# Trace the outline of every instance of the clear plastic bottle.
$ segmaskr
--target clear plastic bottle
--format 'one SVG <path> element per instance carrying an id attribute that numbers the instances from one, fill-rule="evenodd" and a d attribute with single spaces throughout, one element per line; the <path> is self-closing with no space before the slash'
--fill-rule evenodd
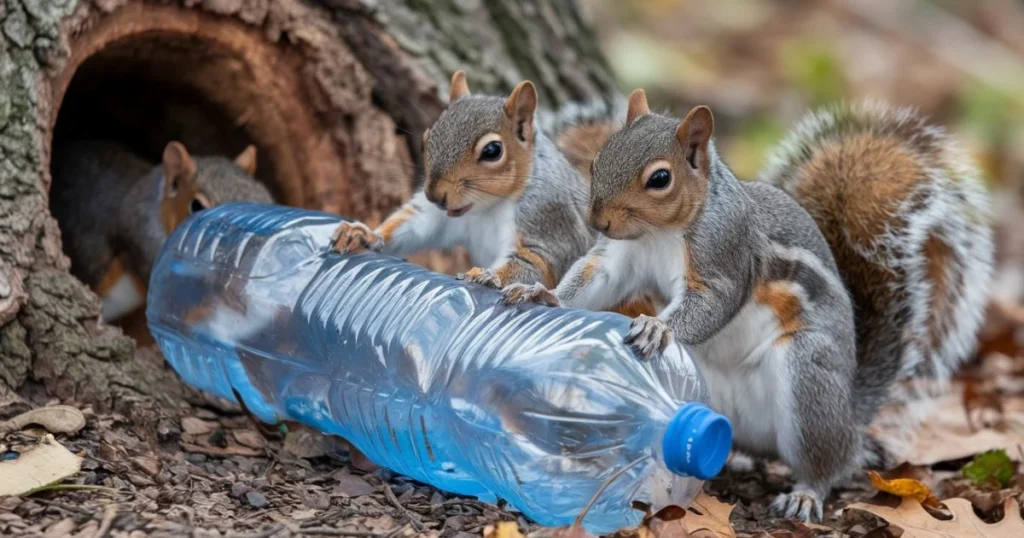
<path id="1" fill-rule="evenodd" d="M 631 320 L 618 314 L 535 306 L 498 306 L 498 293 L 379 254 L 339 255 L 328 250 L 330 235 L 342 219 L 328 214 L 261 204 L 231 204 L 200 212 L 181 225 L 166 244 L 154 268 L 149 289 L 147 318 L 152 332 L 169 362 L 188 383 L 233 401 L 241 400 L 262 421 L 297 420 L 348 440 L 379 465 L 446 490 L 491 500 L 498 496 L 542 525 L 569 525 L 604 483 L 612 479 L 586 516 L 584 526 L 593 532 L 609 532 L 638 522 L 641 514 L 630 507 L 633 499 L 657 506 L 689 503 L 704 480 L 720 471 L 732 444 L 730 422 L 701 404 L 708 400 L 703 380 L 685 350 L 674 344 L 656 359 L 642 363 L 622 341 Z"/>

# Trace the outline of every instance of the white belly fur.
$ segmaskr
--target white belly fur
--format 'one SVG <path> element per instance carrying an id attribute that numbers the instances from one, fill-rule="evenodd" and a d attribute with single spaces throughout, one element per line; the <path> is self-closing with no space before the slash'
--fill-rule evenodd
<path id="1" fill-rule="evenodd" d="M 110 323 L 133 311 L 144 303 L 146 297 L 136 286 L 133 278 L 129 274 L 123 273 L 115 284 L 102 299 L 101 310 L 101 317 L 104 322 Z"/>
<path id="2" fill-rule="evenodd" d="M 774 342 L 782 333 L 772 309 L 750 300 L 732 321 L 707 343 L 693 348 L 693 353 L 707 382 L 713 408 L 729 417 L 733 424 L 735 446 L 751 453 L 762 455 L 776 455 L 780 449 L 780 437 L 787 437 L 793 425 L 782 421 L 782 417 L 791 417 L 791 389 L 788 382 L 787 345 L 775 346 Z"/>
<path id="3" fill-rule="evenodd" d="M 460 218 L 466 222 L 460 222 L 460 228 L 464 234 L 460 241 L 470 253 L 473 265 L 478 267 L 493 268 L 504 263 L 505 259 L 515 248 L 515 205 L 510 202 L 504 202 L 479 214 L 470 214 Z"/>

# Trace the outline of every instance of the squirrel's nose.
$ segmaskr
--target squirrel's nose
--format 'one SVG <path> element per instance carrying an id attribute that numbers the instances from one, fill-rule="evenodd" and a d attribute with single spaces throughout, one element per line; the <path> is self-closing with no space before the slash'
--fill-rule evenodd
<path id="1" fill-rule="evenodd" d="M 439 197 L 436 186 L 432 186 L 425 189 L 425 194 L 428 201 L 438 206 L 441 210 L 446 210 L 447 206 L 447 193 L 445 193 Z"/>
<path id="2" fill-rule="evenodd" d="M 589 220 L 592 227 L 596 230 L 603 233 L 607 232 L 611 226 L 611 219 L 605 218 L 600 218 L 593 214 L 591 214 Z"/>

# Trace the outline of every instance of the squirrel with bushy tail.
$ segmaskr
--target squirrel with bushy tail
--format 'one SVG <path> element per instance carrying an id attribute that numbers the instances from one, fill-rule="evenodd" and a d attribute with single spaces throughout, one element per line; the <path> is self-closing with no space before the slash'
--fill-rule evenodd
<path id="1" fill-rule="evenodd" d="M 658 316 L 637 316 L 626 339 L 644 357 L 652 357 L 675 337 L 691 350 L 708 383 L 712 406 L 733 421 L 735 448 L 747 456 L 778 457 L 792 469 L 796 486 L 773 501 L 772 512 L 788 518 L 821 519 L 824 500 L 833 488 L 863 467 L 892 465 L 892 444 L 868 428 L 883 407 L 908 396 L 918 380 L 946 380 L 972 351 L 985 307 L 993 260 L 989 200 L 975 169 L 942 129 L 927 124 L 915 111 L 880 104 L 844 105 L 813 113 L 798 124 L 756 181 L 739 181 L 721 159 L 713 141 L 714 119 L 708 107 L 694 107 L 682 121 L 650 111 L 642 89 L 630 94 L 624 128 L 606 130 L 604 143 L 577 147 L 601 148 L 575 164 L 589 167 L 591 184 L 587 220 L 601 235 L 589 252 L 574 264 L 553 291 L 540 284 L 516 284 L 504 290 L 507 303 L 537 302 L 597 310 L 641 293 L 658 298 Z"/>

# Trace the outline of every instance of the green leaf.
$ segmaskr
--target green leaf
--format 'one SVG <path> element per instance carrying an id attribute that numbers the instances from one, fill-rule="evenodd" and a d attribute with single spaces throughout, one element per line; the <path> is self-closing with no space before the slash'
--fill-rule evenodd
<path id="1" fill-rule="evenodd" d="M 962 469 L 963 474 L 976 485 L 987 483 L 995 483 L 1004 488 L 1014 476 L 1016 472 L 1016 466 L 1003 449 L 989 451 L 975 456 L 973 460 Z"/>

